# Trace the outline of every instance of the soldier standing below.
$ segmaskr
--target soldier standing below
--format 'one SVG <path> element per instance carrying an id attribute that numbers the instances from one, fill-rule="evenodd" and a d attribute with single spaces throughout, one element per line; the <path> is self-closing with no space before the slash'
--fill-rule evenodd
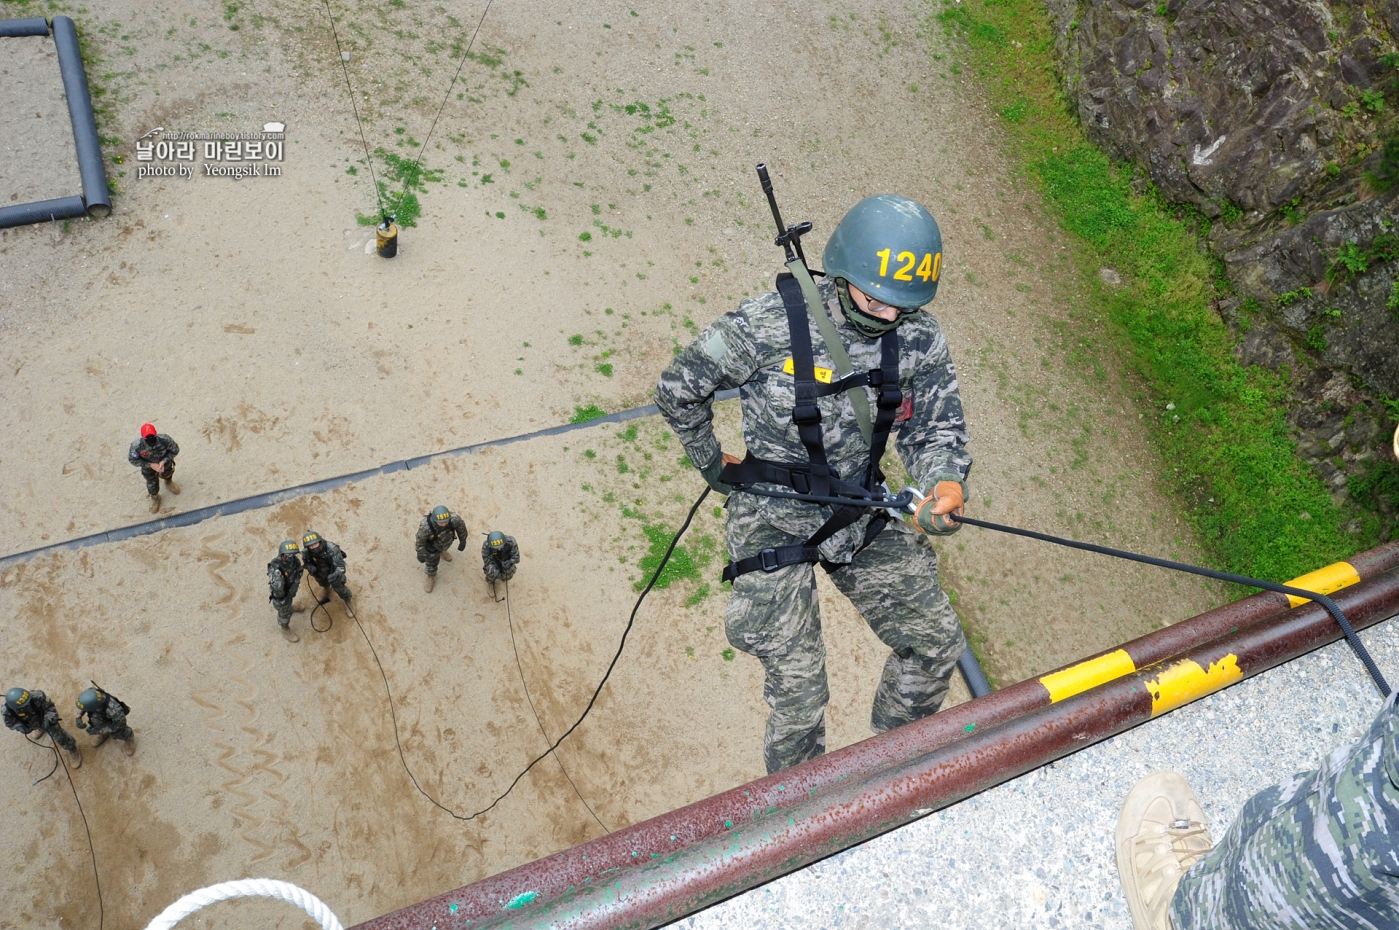
<path id="1" fill-rule="evenodd" d="M 418 529 L 415 540 L 417 560 L 425 565 L 424 592 L 432 592 L 440 559 L 451 562 L 452 557 L 449 550 L 454 539 L 458 542 L 458 551 L 464 551 L 468 533 L 464 520 L 459 515 L 451 513 L 446 506 L 436 506 L 429 515 L 425 515 Z"/>
<path id="2" fill-rule="evenodd" d="M 290 620 L 295 610 L 293 603 L 298 590 L 304 569 L 298 556 L 299 546 L 294 540 L 285 540 L 280 544 L 278 554 L 268 565 L 269 600 L 277 611 L 277 621 L 283 636 L 291 643 L 299 642 L 299 636 L 289 629 Z"/>
<path id="3" fill-rule="evenodd" d="M 483 568 L 486 580 L 490 583 L 493 597 L 495 596 L 495 586 L 498 581 L 508 582 L 514 575 L 520 559 L 520 550 L 514 538 L 499 531 L 491 531 L 482 548 Z"/>
<path id="4" fill-rule="evenodd" d="M 42 691 L 15 687 L 7 691 L 1 715 L 6 727 L 26 735 L 38 729 L 49 734 L 54 743 L 68 752 L 73 768 L 81 768 L 82 756 L 74 738 L 64 730 L 55 706 Z"/>
<path id="5" fill-rule="evenodd" d="M 903 523 L 878 510 L 790 499 L 793 494 L 849 498 L 881 489 L 879 465 L 890 433 L 914 485 L 930 490 L 914 519 L 919 531 L 941 535 L 958 529 L 946 515 L 960 515 L 971 456 L 955 370 L 940 324 L 921 308 L 935 296 L 942 258 L 940 230 L 926 208 L 904 196 L 878 195 L 858 202 L 839 223 L 824 250 L 825 277 L 818 286 L 795 255 L 778 281 L 779 291 L 747 300 L 708 327 L 663 372 L 654 400 L 709 485 L 728 497 L 726 533 L 730 563 L 723 576 L 734 584 L 725 612 L 726 635 L 733 647 L 756 657 L 765 669 L 764 697 L 771 708 L 762 750 L 769 774 L 816 757 L 825 751 L 824 712 L 829 696 L 813 566 L 818 562 L 891 650 L 875 693 L 870 726 L 877 733 L 932 715 L 942 704 L 955 663 L 967 647 L 958 619 L 937 580 L 937 556 Z M 714 393 L 738 387 L 748 456 L 742 463 L 723 453 L 711 427 Z M 756 493 L 764 490 L 790 495 L 784 499 Z"/>
<path id="6" fill-rule="evenodd" d="M 318 603 L 324 604 L 329 601 L 329 590 L 333 589 L 343 602 L 349 605 L 352 595 L 345 583 L 346 572 L 344 551 L 334 543 L 324 539 L 317 532 L 309 531 L 302 537 L 302 555 L 306 572 L 324 589 L 317 598 Z"/>
<path id="7" fill-rule="evenodd" d="M 94 736 L 92 747 L 99 747 L 110 737 L 121 742 L 123 751 L 128 756 L 133 754 L 135 749 L 134 732 L 126 722 L 130 707 L 114 696 L 99 689 L 95 686 L 85 690 L 77 698 L 78 715 L 76 724 L 79 729 L 84 729 Z M 84 714 L 88 718 L 84 724 Z"/>
<path id="8" fill-rule="evenodd" d="M 147 423 L 141 427 L 141 437 L 130 445 L 127 459 L 132 465 L 140 468 L 151 500 L 150 513 L 158 513 L 160 508 L 160 482 L 164 481 L 168 490 L 175 495 L 180 494 L 180 487 L 174 482 L 175 458 L 179 453 L 179 445 L 169 436 L 158 432 L 153 424 Z"/>

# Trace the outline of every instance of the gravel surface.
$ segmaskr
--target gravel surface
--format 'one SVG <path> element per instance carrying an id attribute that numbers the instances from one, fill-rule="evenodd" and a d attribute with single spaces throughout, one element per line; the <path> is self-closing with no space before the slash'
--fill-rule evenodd
<path id="1" fill-rule="evenodd" d="M 688 930 L 802 927 L 843 928 L 936 926 L 966 928 L 1030 927 L 1132 930 L 1113 858 L 1113 836 L 1122 801 L 1134 782 L 1156 770 L 1175 770 L 1184 776 L 1199 796 L 1217 840 L 1249 797 L 1297 772 L 1314 768 L 1326 753 L 1361 736 L 1380 708 L 1381 698 L 1348 645 L 1337 643 L 905 827 L 673 925 Z M 1387 678 L 1399 673 L 1399 626 L 1389 621 L 1360 634 Z"/>

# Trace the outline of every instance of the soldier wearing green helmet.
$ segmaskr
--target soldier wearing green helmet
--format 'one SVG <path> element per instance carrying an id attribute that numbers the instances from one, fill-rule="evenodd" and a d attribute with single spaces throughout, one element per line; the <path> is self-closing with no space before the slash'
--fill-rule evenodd
<path id="1" fill-rule="evenodd" d="M 654 400 L 710 486 L 722 494 L 750 489 L 790 494 L 845 497 L 877 490 L 884 480 L 879 465 L 889 436 L 915 486 L 928 490 L 913 527 L 928 535 L 955 531 L 971 459 L 955 370 L 940 324 L 921 308 L 934 298 L 942 269 L 942 240 L 936 221 L 923 206 L 906 197 L 884 194 L 863 199 L 846 214 L 826 244 L 819 284 L 795 258 L 778 281 L 778 291 L 746 300 L 704 330 L 663 372 Z M 874 696 L 870 725 L 876 733 L 935 714 L 947 693 L 949 676 L 967 646 L 957 617 L 937 581 L 937 557 L 909 526 L 881 511 L 734 492 L 726 501 L 728 565 L 723 576 L 734 584 L 725 612 L 725 631 L 732 646 L 757 658 L 765 670 L 764 696 L 771 708 L 762 751 L 769 774 L 825 752 L 824 710 L 829 696 L 814 574 L 818 562 L 891 650 Z M 714 392 L 738 388 L 747 454 L 742 461 L 722 451 L 711 426 Z"/>
<path id="2" fill-rule="evenodd" d="M 277 621 L 282 635 L 291 643 L 299 642 L 299 636 L 290 629 L 290 620 L 295 610 L 294 602 L 304 571 L 299 555 L 300 547 L 296 541 L 288 539 L 279 544 L 278 554 L 268 565 L 269 599 L 277 613 Z"/>
<path id="3" fill-rule="evenodd" d="M 99 747 L 110 737 L 120 742 L 125 755 L 133 755 L 135 748 L 134 732 L 127 722 L 127 716 L 130 712 L 129 706 L 115 696 L 100 689 L 95 686 L 84 690 L 79 696 L 76 703 L 78 714 L 76 725 L 93 736 L 93 747 Z"/>
<path id="4" fill-rule="evenodd" d="M 458 542 L 458 551 L 464 551 L 468 532 L 464 520 L 460 515 L 452 513 L 447 507 L 439 505 L 423 518 L 416 534 L 415 543 L 418 562 L 425 564 L 424 591 L 429 593 L 433 590 L 440 560 L 451 561 L 450 547 L 454 541 Z"/>
<path id="5" fill-rule="evenodd" d="M 36 730 L 46 732 L 55 744 L 67 751 L 73 768 L 81 768 L 82 756 L 76 741 L 61 725 L 61 719 L 54 704 L 43 691 L 14 687 L 6 692 L 3 707 L 0 714 L 6 727 L 27 736 Z"/>

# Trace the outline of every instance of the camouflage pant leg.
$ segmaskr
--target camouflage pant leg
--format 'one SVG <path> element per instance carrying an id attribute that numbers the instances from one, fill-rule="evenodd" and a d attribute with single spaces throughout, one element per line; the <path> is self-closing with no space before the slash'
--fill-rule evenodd
<path id="1" fill-rule="evenodd" d="M 430 576 L 434 576 L 437 572 L 439 568 L 441 557 L 441 551 L 436 548 L 429 543 L 424 559 L 425 573 Z"/>
<path id="2" fill-rule="evenodd" d="M 493 584 L 499 581 L 508 581 L 512 579 L 516 571 L 517 566 L 513 565 L 503 568 L 492 559 L 486 561 L 483 567 L 486 579 L 488 582 Z"/>
<path id="3" fill-rule="evenodd" d="M 70 752 L 77 751 L 77 744 L 73 737 L 59 724 L 54 724 L 51 726 L 44 726 L 44 730 L 58 746 Z"/>
<path id="4" fill-rule="evenodd" d="M 157 495 L 160 491 L 160 475 L 148 466 L 143 465 L 140 470 L 141 474 L 145 481 L 148 495 L 153 496 Z"/>
<path id="5" fill-rule="evenodd" d="M 104 734 L 116 740 L 129 741 L 134 737 L 134 732 L 126 722 L 126 718 L 123 714 L 120 718 L 114 718 L 105 726 L 99 729 L 95 728 L 89 728 L 89 733 L 94 736 Z"/>
<path id="6" fill-rule="evenodd" d="M 1250 798 L 1225 836 L 1212 852 L 1186 872 L 1172 900 L 1171 913 L 1176 930 L 1371 930 L 1399 926 L 1399 752 L 1396 748 L 1399 723 L 1392 696 L 1366 735 L 1357 744 L 1331 752 L 1320 768 Z"/>
<path id="7" fill-rule="evenodd" d="M 831 574 L 832 581 L 852 601 L 876 635 L 891 649 L 873 700 L 871 727 L 877 734 L 936 713 L 944 700 L 955 664 L 967 647 L 959 619 L 937 581 L 937 560 L 934 551 L 918 544 L 911 530 L 900 521 L 893 521 L 851 564 Z"/>
<path id="8" fill-rule="evenodd" d="M 757 657 L 765 670 L 764 697 L 771 709 L 764 738 L 764 759 L 769 774 L 821 755 L 826 747 L 824 712 L 829 696 L 813 564 L 787 566 L 774 572 L 754 571 L 736 578 L 725 612 L 725 629 L 728 640 L 736 649 Z M 744 557 L 768 547 L 802 542 L 762 523 L 736 526 L 731 512 L 729 528 L 730 557 Z"/>
<path id="9" fill-rule="evenodd" d="M 288 627 L 293 614 L 293 597 L 289 597 L 282 599 L 272 599 L 271 602 L 276 610 L 278 624 L 283 627 Z"/>
<path id="10" fill-rule="evenodd" d="M 349 601 L 352 595 L 345 582 L 343 576 L 333 576 L 322 578 L 313 576 L 321 588 L 332 590 L 340 597 L 342 601 Z"/>

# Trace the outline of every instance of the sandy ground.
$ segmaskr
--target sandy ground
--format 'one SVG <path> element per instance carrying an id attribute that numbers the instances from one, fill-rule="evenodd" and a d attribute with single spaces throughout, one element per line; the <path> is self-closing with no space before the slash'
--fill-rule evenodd
<path id="1" fill-rule="evenodd" d="M 1139 389 L 1121 376 L 1092 321 L 1067 322 L 1085 287 L 1030 190 L 1006 168 L 988 104 L 954 73 L 924 8 L 701 3 L 683 9 L 519 2 L 493 6 L 422 161 L 435 174 L 392 262 L 366 253 L 374 195 L 322 4 L 192 5 L 177 18 L 128 0 L 83 15 L 112 106 L 114 213 L 108 220 L 9 230 L 0 239 L 0 368 L 3 555 L 149 519 L 143 485 L 124 452 L 146 419 L 180 441 L 180 497 L 164 499 L 167 514 L 565 422 L 580 405 L 615 410 L 643 404 L 673 348 L 744 295 L 769 287 L 780 256 L 751 166 L 769 161 L 788 220 L 813 220 L 812 255 L 847 207 L 867 193 L 894 190 L 927 202 L 943 226 L 947 268 L 934 309 L 950 335 L 974 440 L 972 514 L 1190 560 L 1199 554 L 1155 479 L 1164 467 L 1145 443 Z M 314 528 L 347 548 L 359 616 L 385 664 L 407 761 L 427 792 L 459 813 L 485 806 L 544 745 L 516 671 L 504 604 L 491 603 L 477 573 L 483 531 L 511 531 L 525 552 L 509 605 L 526 679 L 551 737 L 572 722 L 613 654 L 652 534 L 673 531 L 702 487 L 656 419 L 523 443 L 139 540 L 38 557 L 0 574 L 3 681 L 47 689 L 65 711 L 90 677 L 131 703 L 141 745 L 132 759 L 106 745 L 74 776 L 97 847 L 108 926 L 141 925 L 187 889 L 249 874 L 287 878 L 321 895 L 349 925 L 598 834 L 601 828 L 553 762 L 542 763 L 496 811 L 460 824 L 415 793 L 399 760 L 379 670 L 354 623 L 336 603 L 332 631 L 284 643 L 265 599 L 265 565 L 280 538 Z M 717 515 L 705 504 L 685 549 L 702 573 L 653 595 L 596 710 L 559 753 L 570 777 L 607 829 L 625 825 L 761 775 L 762 701 L 757 663 L 724 654 Z M 994 678 L 1011 682 L 1212 606 L 1220 596 L 1196 582 L 968 530 L 940 545 L 944 578 Z M 481 6 L 332 3 L 369 144 L 411 159 L 431 124 Z M 31 788 L 52 762 L 12 734 L 0 742 L 6 836 L 22 854 L 0 880 L 0 926 L 95 926 L 96 906 L 82 825 L 62 775 Z M 273 118 L 288 124 L 281 177 L 189 177 L 138 177 L 134 140 L 149 130 L 251 132 Z M 846 604 L 825 585 L 833 747 L 863 738 L 882 649 Z M 473 539 L 427 596 L 410 545 L 417 520 L 438 502 L 464 513 Z M 281 909 L 244 903 L 202 913 L 191 926 L 300 926 Z M 733 409 L 720 414 L 726 449 L 741 451 Z"/>
<path id="2" fill-rule="evenodd" d="M 81 194 L 81 180 L 78 170 L 72 132 L 57 55 L 52 38 L 30 37 L 0 37 L 0 98 L 5 104 L 0 110 L 0 205 L 19 204 Z"/>

